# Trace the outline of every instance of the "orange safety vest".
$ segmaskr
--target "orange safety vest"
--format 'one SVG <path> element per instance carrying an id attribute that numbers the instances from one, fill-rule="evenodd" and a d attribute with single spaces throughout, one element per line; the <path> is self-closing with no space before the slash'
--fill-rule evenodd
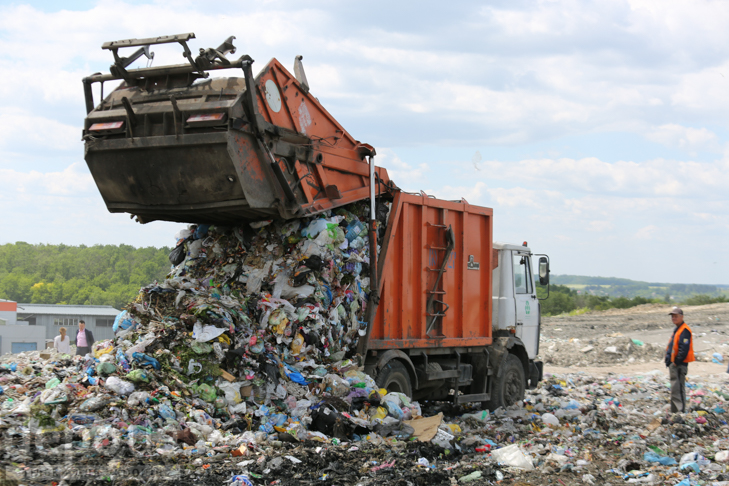
<path id="1" fill-rule="evenodd" d="M 685 322 L 683 322 L 676 331 L 673 337 L 673 346 L 671 352 L 671 362 L 673 363 L 678 353 L 680 337 L 684 330 L 687 329 L 691 334 L 691 330 Z M 686 363 L 695 361 L 694 353 L 693 348 L 693 339 L 691 338 L 689 345 L 689 351 L 683 363 Z M 667 352 L 671 345 L 670 341 L 667 347 Z"/>

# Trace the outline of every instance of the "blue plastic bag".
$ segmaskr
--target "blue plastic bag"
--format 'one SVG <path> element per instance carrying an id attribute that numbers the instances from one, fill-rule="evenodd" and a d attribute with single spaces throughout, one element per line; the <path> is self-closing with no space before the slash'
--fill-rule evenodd
<path id="1" fill-rule="evenodd" d="M 200 239 L 206 236 L 208 233 L 209 227 L 212 225 L 206 224 L 199 224 L 196 229 L 196 230 L 194 234 L 194 238 L 195 240 Z"/>
<path id="2" fill-rule="evenodd" d="M 124 330 L 128 329 L 134 325 L 134 320 L 129 316 L 126 310 L 116 316 L 114 323 L 112 327 L 114 333 L 118 332 L 120 329 Z"/>
<path id="3" fill-rule="evenodd" d="M 308 383 L 301 373 L 297 372 L 288 372 L 290 373 L 286 373 L 288 378 L 292 381 L 298 384 L 303 385 L 308 385 Z"/>
<path id="4" fill-rule="evenodd" d="M 644 460 L 648 462 L 657 463 L 666 466 L 676 465 L 677 464 L 676 460 L 670 457 L 666 456 L 660 456 L 654 452 L 649 451 L 644 454 Z"/>
<path id="5" fill-rule="evenodd" d="M 160 370 L 161 366 L 158 360 L 147 355 L 142 353 L 134 352 L 132 357 L 143 366 L 152 366 L 156 370 Z"/>

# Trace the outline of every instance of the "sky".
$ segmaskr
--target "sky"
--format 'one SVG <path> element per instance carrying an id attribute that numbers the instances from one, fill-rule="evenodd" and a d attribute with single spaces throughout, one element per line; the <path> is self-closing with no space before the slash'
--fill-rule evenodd
<path id="1" fill-rule="evenodd" d="M 274 56 L 292 71 L 295 55 L 302 55 L 311 91 L 354 137 L 377 148 L 377 162 L 402 189 L 494 208 L 494 240 L 519 244 L 526 240 L 533 251 L 550 255 L 552 273 L 626 278 L 652 282 L 729 284 L 729 3 L 723 1 L 607 0 L 396 2 L 282 1 L 230 2 L 211 9 L 207 3 L 183 0 L 174 2 L 102 0 L 11 2 L 0 0 L 0 202 L 3 218 L 0 242 L 171 246 L 181 225 L 159 221 L 140 226 L 126 215 L 108 213 L 85 164 L 81 132 L 85 111 L 81 79 L 91 73 L 108 72 L 113 56 L 100 48 L 105 41 L 195 32 L 190 49 L 214 47 L 233 34 L 238 55 L 250 54 L 255 74 Z M 178 46 L 154 46 L 154 65 L 182 63 Z"/>

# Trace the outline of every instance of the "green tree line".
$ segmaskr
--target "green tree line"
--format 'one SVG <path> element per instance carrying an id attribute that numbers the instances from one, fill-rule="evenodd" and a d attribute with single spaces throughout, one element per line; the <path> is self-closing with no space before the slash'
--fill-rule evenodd
<path id="1" fill-rule="evenodd" d="M 119 308 L 135 298 L 140 288 L 154 281 L 163 279 L 171 267 L 168 260 L 169 248 L 138 248 L 128 245 L 112 245 L 78 246 L 18 243 L 0 245 L 0 298 L 27 303 L 99 305 L 110 305 Z"/>
<path id="2" fill-rule="evenodd" d="M 548 299 L 540 301 L 543 315 L 557 315 L 582 309 L 591 310 L 606 310 L 612 308 L 628 308 L 649 303 L 670 303 L 670 299 L 651 299 L 639 296 L 630 298 L 622 296 L 618 297 L 613 297 L 602 295 L 594 295 L 587 293 L 580 293 L 564 285 L 550 285 Z M 674 303 L 686 305 L 701 305 L 724 302 L 729 302 L 729 298 L 725 296 L 715 296 L 704 294 L 691 296 Z M 537 286 L 537 296 L 541 299 L 547 296 L 546 287 Z"/>

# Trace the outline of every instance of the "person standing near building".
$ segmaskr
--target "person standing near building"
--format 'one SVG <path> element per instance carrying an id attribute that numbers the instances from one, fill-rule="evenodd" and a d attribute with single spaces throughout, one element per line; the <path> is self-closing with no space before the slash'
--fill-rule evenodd
<path id="1" fill-rule="evenodd" d="M 60 327 L 60 335 L 54 338 L 54 347 L 58 353 L 65 354 L 70 354 L 71 350 L 70 337 L 66 335 L 67 329 L 64 327 Z"/>
<path id="2" fill-rule="evenodd" d="M 678 307 L 674 307 L 669 314 L 675 327 L 674 331 L 666 349 L 665 364 L 669 368 L 669 372 L 671 387 L 671 413 L 684 413 L 686 409 L 685 380 L 689 362 L 695 361 L 694 355 L 692 334 L 691 330 L 684 321 L 683 311 Z"/>
<path id="3" fill-rule="evenodd" d="M 94 343 L 94 339 L 93 335 L 91 331 L 85 328 L 85 321 L 81 320 L 79 322 L 79 328 L 76 339 L 77 352 L 76 353 L 77 355 L 84 356 L 91 352 L 91 348 Z"/>

